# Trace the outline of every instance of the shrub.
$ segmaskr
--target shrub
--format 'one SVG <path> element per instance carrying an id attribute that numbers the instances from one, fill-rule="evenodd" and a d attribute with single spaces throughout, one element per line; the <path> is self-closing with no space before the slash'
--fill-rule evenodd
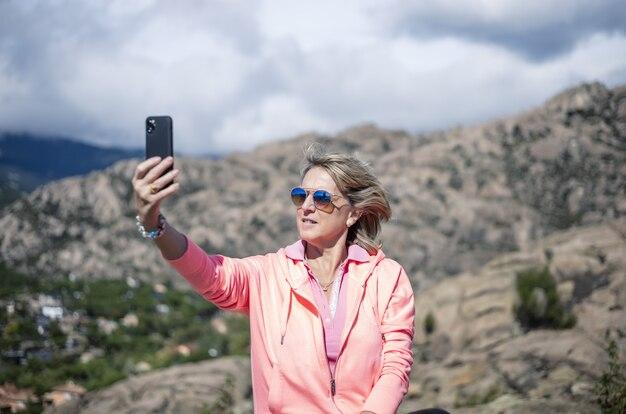
<path id="1" fill-rule="evenodd" d="M 424 332 L 428 335 L 432 334 L 435 330 L 436 326 L 436 322 L 433 313 L 429 311 L 424 319 L 423 326 Z"/>
<path id="2" fill-rule="evenodd" d="M 613 338 L 610 338 L 608 329 L 604 337 L 608 342 L 606 348 L 609 360 L 606 370 L 597 381 L 594 387 L 594 393 L 596 397 L 596 401 L 600 406 L 604 413 L 613 414 L 620 414 L 626 412 L 626 364 L 620 360 L 619 351 L 617 343 Z"/>
<path id="3" fill-rule="evenodd" d="M 55 345 L 57 349 L 62 349 L 65 345 L 67 337 L 61 328 L 58 322 L 53 320 L 49 325 L 49 335 L 51 340 Z"/>
<path id="4" fill-rule="evenodd" d="M 484 393 L 473 394 L 465 396 L 461 395 L 457 395 L 456 399 L 454 404 L 455 408 L 470 407 L 474 407 L 482 405 L 488 404 L 498 398 L 502 393 L 498 385 L 494 384 L 487 389 Z"/>
<path id="5" fill-rule="evenodd" d="M 20 293 L 27 291 L 31 278 L 8 267 L 4 262 L 0 261 L 0 299 L 10 299 L 16 297 Z"/>
<path id="6" fill-rule="evenodd" d="M 85 310 L 86 314 L 91 317 L 103 317 L 107 319 L 118 319 L 122 317 L 131 310 L 129 304 L 124 298 L 124 294 L 127 292 L 128 288 L 125 282 L 120 280 L 113 280 L 102 279 L 91 282 L 85 291 L 84 296 L 78 306 Z"/>
<path id="7" fill-rule="evenodd" d="M 519 298 L 519 302 L 515 305 L 514 310 L 517 319 L 524 328 L 528 330 L 538 328 L 567 329 L 573 327 L 576 321 L 574 316 L 570 312 L 566 311 L 560 300 L 558 293 L 556 289 L 556 284 L 546 265 L 542 268 L 534 268 L 518 273 L 516 279 L 516 288 Z"/>
<path id="8" fill-rule="evenodd" d="M 463 180 L 457 171 L 455 169 L 455 171 L 450 177 L 448 183 L 450 186 L 456 190 L 461 190 L 463 186 Z"/>
<path id="9" fill-rule="evenodd" d="M 235 382 L 234 378 L 232 374 L 228 374 L 225 379 L 224 385 L 219 388 L 219 392 L 217 398 L 210 406 L 206 406 L 204 412 L 209 413 L 213 413 L 217 412 L 222 413 L 232 413 L 232 407 L 235 402 L 234 391 L 235 393 Z"/>

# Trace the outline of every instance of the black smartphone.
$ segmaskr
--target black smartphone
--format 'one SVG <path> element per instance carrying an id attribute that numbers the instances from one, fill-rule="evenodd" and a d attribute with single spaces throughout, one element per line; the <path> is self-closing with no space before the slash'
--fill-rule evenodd
<path id="1" fill-rule="evenodd" d="M 147 116 L 145 123 L 146 145 L 146 159 L 158 156 L 163 159 L 169 156 L 173 156 L 173 122 L 171 116 Z M 172 165 L 160 175 L 162 176 L 174 169 L 173 168 L 173 162 Z M 172 180 L 162 188 L 168 188 L 173 182 Z"/>

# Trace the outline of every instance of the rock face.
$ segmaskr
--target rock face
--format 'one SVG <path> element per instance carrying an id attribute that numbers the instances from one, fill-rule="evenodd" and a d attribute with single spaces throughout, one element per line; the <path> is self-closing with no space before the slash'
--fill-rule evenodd
<path id="1" fill-rule="evenodd" d="M 119 382 L 108 388 L 97 392 L 89 393 L 81 400 L 46 410 L 46 414 L 66 414 L 85 413 L 95 414 L 166 413 L 179 414 L 208 412 L 228 412 L 233 414 L 244 413 L 252 413 L 250 375 L 248 357 L 226 357 L 221 359 L 193 364 L 185 364 L 141 375 Z"/>
<path id="2" fill-rule="evenodd" d="M 537 242 L 533 248 L 523 252 L 505 254 L 492 260 L 475 272 L 468 272 L 446 279 L 416 294 L 416 356 L 411 375 L 411 389 L 403 406 L 404 410 L 437 405 L 463 413 L 464 407 L 488 400 L 495 400 L 488 404 L 465 408 L 466 412 L 551 412 L 561 410 L 568 412 L 600 412 L 593 404 L 592 386 L 607 366 L 604 336 L 605 330 L 626 333 L 626 220 L 622 219 L 555 233 Z M 562 330 L 541 329 L 525 333 L 515 319 L 512 309 L 516 301 L 515 276 L 518 271 L 539 266 L 548 266 L 557 283 L 562 303 L 577 317 L 575 328 Z M 425 332 L 423 321 L 428 312 L 434 316 L 435 329 L 430 335 Z M 626 358 L 626 337 L 621 336 L 618 344 Z"/>
<path id="3" fill-rule="evenodd" d="M 418 136 L 364 124 L 331 137 L 309 134 L 218 160 L 175 159 L 182 172 L 180 194 L 161 205 L 169 222 L 209 252 L 241 257 L 275 250 L 297 239 L 288 190 L 298 183 L 302 146 L 311 141 L 326 143 L 332 150 L 355 152 L 371 163 L 389 192 L 395 217 L 382 228 L 385 253 L 405 266 L 416 291 L 416 356 L 409 393 L 400 412 L 437 405 L 456 412 L 597 412 L 591 397 L 591 386 L 607 364 L 603 336 L 607 328 L 621 332 L 620 347 L 626 350 L 626 275 L 626 86 L 610 89 L 596 82 L 565 91 L 540 107 L 522 115 L 477 126 Z M 131 178 L 139 159 L 119 162 L 103 171 L 50 183 L 5 208 L 0 214 L 0 260 L 22 271 L 51 276 L 72 273 L 79 277 L 135 277 L 143 279 L 172 279 L 185 288 L 181 278 L 166 265 L 153 244 L 140 238 L 135 230 Z M 172 368 L 139 376 L 88 396 L 70 412 L 196 412 L 229 397 L 239 413 L 249 411 L 249 367 L 246 360 L 228 359 Z M 548 265 L 564 304 L 578 319 L 573 329 L 524 331 L 514 317 L 516 272 L 538 265 Z M 433 331 L 427 335 L 422 323 L 429 312 L 433 314 Z M 546 298 L 538 294 L 535 301 L 545 304 Z"/>
<path id="4" fill-rule="evenodd" d="M 264 145 L 249 153 L 234 154 L 221 160 L 176 159 L 176 166 L 181 169 L 181 189 L 176 197 L 165 201 L 162 211 L 176 228 L 188 234 L 207 251 L 239 257 L 273 251 L 297 239 L 293 210 L 288 195 L 289 188 L 299 183 L 299 170 L 303 145 L 312 140 L 328 144 L 331 150 L 355 152 L 371 163 L 390 193 L 394 216 L 383 228 L 384 251 L 404 265 L 418 289 L 450 275 L 475 270 L 500 253 L 528 249 L 541 237 L 556 230 L 625 215 L 626 199 L 623 189 L 626 184 L 626 86 L 610 90 L 596 82 L 569 90 L 526 114 L 482 125 L 423 135 L 380 129 L 371 125 L 358 126 L 331 137 L 308 134 L 292 140 Z M 75 273 L 79 277 L 135 277 L 156 279 L 179 278 L 166 266 L 152 244 L 138 237 L 134 223 L 131 180 L 138 158 L 116 163 L 105 170 L 48 184 L 5 208 L 0 214 L 0 259 L 21 270 L 47 275 Z"/>

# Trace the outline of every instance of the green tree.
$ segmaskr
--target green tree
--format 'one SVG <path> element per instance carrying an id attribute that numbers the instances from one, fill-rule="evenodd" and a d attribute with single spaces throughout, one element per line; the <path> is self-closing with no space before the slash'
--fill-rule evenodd
<path id="1" fill-rule="evenodd" d="M 514 310 L 517 319 L 526 330 L 540 328 L 565 329 L 573 327 L 576 321 L 574 315 L 566 311 L 560 300 L 556 287 L 556 283 L 551 275 L 547 266 L 541 268 L 534 268 L 528 269 L 517 274 L 516 279 L 516 290 L 520 301 L 515 305 Z"/>
<path id="2" fill-rule="evenodd" d="M 424 327 L 424 332 L 428 335 L 432 334 L 435 330 L 436 326 L 436 322 L 434 316 L 432 312 L 428 312 L 425 318 L 424 317 L 423 329 Z"/>
<path id="3" fill-rule="evenodd" d="M 606 350 L 609 361 L 606 369 L 594 386 L 594 392 L 596 396 L 596 400 L 604 413 L 611 414 L 622 414 L 626 412 L 626 364 L 620 358 L 620 351 L 616 341 L 610 337 L 610 332 L 607 330 L 605 334 L 605 340 L 607 341 Z"/>

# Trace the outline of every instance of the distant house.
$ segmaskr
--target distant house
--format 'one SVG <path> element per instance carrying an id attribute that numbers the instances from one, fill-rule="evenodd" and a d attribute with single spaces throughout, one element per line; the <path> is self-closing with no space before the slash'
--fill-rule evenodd
<path id="1" fill-rule="evenodd" d="M 60 306 L 56 306 L 44 305 L 41 309 L 41 313 L 45 316 L 52 320 L 58 320 L 62 318 L 64 313 L 63 308 Z"/>
<path id="2" fill-rule="evenodd" d="M 26 360 L 29 358 L 36 358 L 41 360 L 47 362 L 51 361 L 53 357 L 53 351 L 47 347 L 37 346 L 26 350 L 25 351 Z"/>
<path id="3" fill-rule="evenodd" d="M 97 318 L 97 323 L 99 330 L 108 335 L 109 335 L 118 328 L 118 323 L 114 321 L 110 320 L 100 317 Z"/>
<path id="4" fill-rule="evenodd" d="M 29 402 L 37 402 L 37 399 L 34 393 L 31 389 L 20 389 L 11 383 L 5 383 L 0 386 L 0 413 L 14 413 L 22 411 L 26 409 Z"/>
<path id="5" fill-rule="evenodd" d="M 42 314 L 38 314 L 35 318 L 35 322 L 38 328 L 39 331 L 39 327 L 40 328 L 44 329 L 44 332 L 48 328 L 50 320 L 48 317 Z"/>
<path id="6" fill-rule="evenodd" d="M 81 352 L 86 346 L 88 342 L 87 338 L 83 335 L 73 332 L 66 337 L 65 346 L 65 351 L 69 353 L 74 353 Z"/>
<path id="7" fill-rule="evenodd" d="M 53 356 L 52 350 L 48 348 L 49 344 L 45 340 L 43 343 L 30 340 L 24 340 L 19 345 L 19 350 L 15 350 L 7 351 L 2 354 L 3 358 L 23 365 L 27 363 L 28 358 L 37 358 L 44 361 L 50 361 Z"/>
<path id="8" fill-rule="evenodd" d="M 43 294 L 39 294 L 36 300 L 31 304 L 31 309 L 40 311 L 40 313 L 50 319 L 55 320 L 61 319 L 63 315 L 63 308 L 60 299 L 56 298 L 52 296 Z"/>
<path id="9" fill-rule="evenodd" d="M 36 325 L 36 329 L 39 335 L 47 338 L 49 334 L 50 320 L 58 321 L 62 321 L 63 309 L 59 307 L 51 307 L 43 306 L 42 309 L 42 313 L 37 314 L 35 318 Z"/>
<path id="10" fill-rule="evenodd" d="M 170 310 L 168 305 L 164 304 L 157 304 L 156 307 L 157 311 L 162 314 L 168 314 Z"/>
<path id="11" fill-rule="evenodd" d="M 138 325 L 138 318 L 136 314 L 132 313 L 127 313 L 122 320 L 122 325 L 126 327 L 134 327 Z"/>
<path id="12" fill-rule="evenodd" d="M 13 301 L 8 301 L 6 305 L 6 311 L 9 316 L 14 314 L 15 312 L 15 302 Z"/>
<path id="13" fill-rule="evenodd" d="M 175 347 L 175 352 L 179 355 L 186 357 L 188 356 L 193 352 L 197 351 L 197 345 L 195 344 L 180 344 Z"/>
<path id="14" fill-rule="evenodd" d="M 65 312 L 63 318 L 59 322 L 59 326 L 62 332 L 68 335 L 77 329 L 79 325 L 83 319 L 78 312 L 74 311 L 75 312 Z"/>
<path id="15" fill-rule="evenodd" d="M 23 349 L 18 349 L 16 350 L 9 350 L 2 352 L 2 358 L 7 361 L 13 362 L 15 364 L 23 364 L 25 363 L 26 355 Z"/>
<path id="16" fill-rule="evenodd" d="M 80 359 L 81 363 L 87 363 L 95 358 L 101 357 L 104 355 L 104 351 L 102 349 L 98 348 L 92 348 L 85 352 L 80 355 Z"/>
<path id="17" fill-rule="evenodd" d="M 38 305 L 41 307 L 45 306 L 60 307 L 61 303 L 60 299 L 56 298 L 52 296 L 43 294 L 39 294 L 37 300 Z"/>
<path id="18" fill-rule="evenodd" d="M 157 283 L 153 285 L 153 288 L 156 293 L 163 294 L 167 291 L 167 287 L 162 283 Z"/>
<path id="19" fill-rule="evenodd" d="M 126 279 L 127 286 L 131 288 L 135 288 L 138 286 L 138 282 L 137 281 L 134 277 L 130 276 L 129 275 Z"/>
<path id="20" fill-rule="evenodd" d="M 44 401 L 44 405 L 47 407 L 51 406 L 56 407 L 63 404 L 75 399 L 79 399 L 86 391 L 85 388 L 69 380 L 67 383 L 60 385 L 54 387 L 53 390 L 43 395 Z"/>

